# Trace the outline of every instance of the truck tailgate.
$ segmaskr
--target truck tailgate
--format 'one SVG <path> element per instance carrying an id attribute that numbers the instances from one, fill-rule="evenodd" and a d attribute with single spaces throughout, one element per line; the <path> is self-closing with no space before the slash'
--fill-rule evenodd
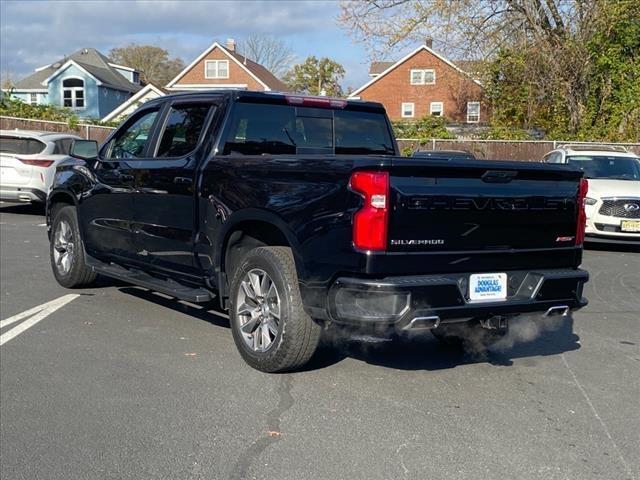
<path id="1" fill-rule="evenodd" d="M 424 160 L 398 157 L 393 159 L 390 171 L 390 212 L 388 236 L 388 252 L 417 251 L 421 252 L 543 249 L 574 246 L 576 238 L 577 212 L 577 198 L 581 172 L 567 167 L 537 163 L 488 161 L 465 161 L 455 162 Z"/>

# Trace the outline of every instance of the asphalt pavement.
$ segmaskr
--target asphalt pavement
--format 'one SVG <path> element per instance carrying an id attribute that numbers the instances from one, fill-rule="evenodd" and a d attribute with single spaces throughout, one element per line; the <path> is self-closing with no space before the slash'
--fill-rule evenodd
<path id="1" fill-rule="evenodd" d="M 247 367 L 237 352 L 225 317 L 213 311 L 103 278 L 96 287 L 72 292 L 57 285 L 50 270 L 46 229 L 41 211 L 33 207 L 0 205 L 0 321 L 19 318 L 0 328 L 0 479 L 17 479 L 293 479 L 545 479 L 640 479 L 640 253 L 602 248 L 586 250 L 584 266 L 592 275 L 585 292 L 589 306 L 555 325 L 538 324 L 524 318 L 514 326 L 513 345 L 506 344 L 481 356 L 460 353 L 443 346 L 429 335 L 402 343 L 336 340 L 325 346 L 302 373 L 267 375 Z M 54 300 L 33 316 L 15 317 L 21 313 Z M 7 334 L 29 321 L 18 333 Z"/>

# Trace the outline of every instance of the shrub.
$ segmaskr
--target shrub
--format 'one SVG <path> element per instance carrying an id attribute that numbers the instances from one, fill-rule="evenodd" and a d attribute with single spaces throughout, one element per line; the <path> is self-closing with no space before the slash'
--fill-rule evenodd
<path id="1" fill-rule="evenodd" d="M 446 127 L 446 122 L 444 118 L 430 115 L 428 115 L 416 121 L 400 121 L 392 122 L 395 135 L 398 138 L 407 138 L 424 140 L 429 139 L 456 139 L 455 135 L 450 132 Z"/>

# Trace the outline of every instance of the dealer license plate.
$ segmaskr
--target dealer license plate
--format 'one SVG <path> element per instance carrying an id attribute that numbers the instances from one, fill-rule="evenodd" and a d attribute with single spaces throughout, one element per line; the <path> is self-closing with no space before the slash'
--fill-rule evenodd
<path id="1" fill-rule="evenodd" d="M 470 276 L 469 283 L 469 297 L 471 301 L 496 301 L 505 300 L 507 296 L 507 273 L 488 273 L 486 274 L 474 274 Z"/>
<path id="2" fill-rule="evenodd" d="M 621 231 L 624 232 L 640 232 L 640 220 L 625 220 L 621 221 Z"/>

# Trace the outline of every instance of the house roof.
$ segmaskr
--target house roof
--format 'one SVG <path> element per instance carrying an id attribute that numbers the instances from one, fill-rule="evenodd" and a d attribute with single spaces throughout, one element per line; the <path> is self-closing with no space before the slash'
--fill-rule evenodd
<path id="1" fill-rule="evenodd" d="M 33 74 L 17 82 L 15 86 L 15 90 L 42 90 L 46 88 L 46 81 L 51 79 L 61 72 L 63 67 L 72 62 L 79 66 L 92 76 L 104 86 L 123 91 L 134 93 L 140 90 L 141 86 L 130 82 L 113 67 L 108 58 L 93 48 L 84 48 L 56 62 L 45 67 L 38 68 Z"/>
<path id="2" fill-rule="evenodd" d="M 388 68 L 394 64 L 396 62 L 390 61 L 375 61 L 371 63 L 369 71 L 369 75 L 378 75 L 385 71 Z"/>
<path id="3" fill-rule="evenodd" d="M 482 87 L 481 83 L 471 75 L 463 70 L 452 62 L 434 51 L 426 45 L 422 45 L 396 62 L 391 63 L 388 67 L 362 86 L 350 94 L 349 97 L 354 97 L 356 96 L 365 89 L 374 83 L 379 81 L 390 72 L 423 50 L 428 52 L 462 74 L 468 77 L 477 84 Z M 373 62 L 376 63 L 386 63 L 384 62 Z"/>
<path id="4" fill-rule="evenodd" d="M 103 122 L 108 122 L 117 118 L 132 105 L 137 102 L 151 91 L 155 92 L 159 96 L 163 96 L 171 92 L 167 89 L 157 86 L 150 82 L 145 85 L 144 87 L 131 97 L 117 107 L 102 119 Z"/>
<path id="5" fill-rule="evenodd" d="M 216 42 L 215 42 L 204 51 L 189 65 L 167 84 L 167 88 L 174 87 L 179 80 L 213 50 L 217 47 L 238 64 L 242 68 L 246 70 L 254 79 L 264 86 L 266 90 L 279 91 L 289 91 L 289 88 L 266 68 L 262 65 L 255 62 L 242 55 L 227 48 Z"/>

